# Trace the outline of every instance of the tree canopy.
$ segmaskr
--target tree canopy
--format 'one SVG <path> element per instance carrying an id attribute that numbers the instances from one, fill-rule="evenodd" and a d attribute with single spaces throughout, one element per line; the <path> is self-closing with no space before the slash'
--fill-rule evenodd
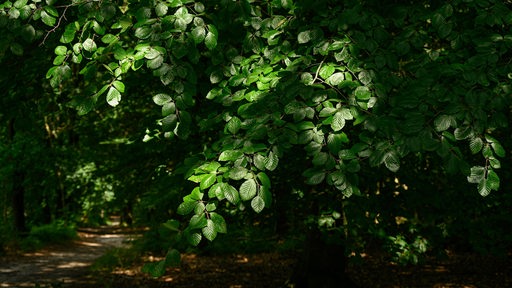
<path id="1" fill-rule="evenodd" d="M 474 199 L 473 194 L 501 199 L 496 207 L 503 205 L 505 179 L 510 176 L 510 131 L 512 60 L 512 11 L 510 1 L 484 0 L 424 1 L 242 0 L 92 1 L 19 0 L 0 3 L 0 55 L 2 87 L 5 93 L 0 114 L 2 121 L 20 121 L 43 116 L 36 125 L 48 127 L 47 145 L 68 127 L 68 143 L 79 133 L 81 142 L 91 135 L 74 124 L 89 121 L 98 124 L 109 145 L 135 144 L 106 159 L 125 178 L 119 187 L 139 185 L 152 174 L 139 167 L 121 171 L 130 162 L 145 157 L 149 167 L 159 166 L 167 177 L 154 187 L 155 191 L 181 185 L 171 197 L 180 203 L 168 216 L 178 219 L 175 213 L 188 216 L 186 228 L 174 219 L 165 224 L 193 246 L 205 239 L 212 240 L 228 230 L 226 220 L 229 209 L 263 211 L 295 192 L 306 202 L 329 211 L 328 215 L 305 204 L 306 213 L 320 215 L 316 223 L 324 227 L 348 227 L 351 203 L 361 203 L 369 212 L 382 191 L 392 194 L 397 189 L 408 195 L 407 205 L 420 209 L 423 199 L 431 199 L 434 207 L 445 205 L 440 198 L 455 202 L 461 198 Z M 77 147 L 61 143 L 63 150 L 53 155 L 31 151 L 50 158 L 85 152 Z M 21 136 L 16 145 L 37 145 L 32 138 Z M 107 180 L 97 179 L 80 185 L 113 185 Z M 464 182 L 472 183 L 473 191 L 452 192 L 468 186 Z M 88 190 L 82 197 L 108 197 L 103 194 L 95 196 Z M 33 126 L 16 130 L 32 134 Z M 104 187 L 94 186 L 91 191 L 105 191 Z M 135 194 L 126 193 L 126 199 L 135 199 Z M 408 188 L 407 181 L 421 185 Z M 92 148 L 88 153 L 103 153 Z"/>

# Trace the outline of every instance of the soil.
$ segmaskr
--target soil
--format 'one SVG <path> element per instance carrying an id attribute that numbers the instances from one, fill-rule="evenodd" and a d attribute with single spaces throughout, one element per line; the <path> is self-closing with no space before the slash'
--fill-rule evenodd
<path id="1" fill-rule="evenodd" d="M 292 272 L 296 257 L 292 254 L 273 253 L 215 255 L 205 255 L 187 254 L 183 255 L 181 268 L 169 268 L 165 277 L 154 279 L 140 272 L 141 267 L 137 266 L 129 269 L 118 269 L 110 273 L 92 273 L 89 266 L 109 249 L 126 245 L 134 236 L 136 231 L 109 227 L 105 229 L 82 229 L 79 233 L 79 239 L 65 246 L 51 246 L 36 252 L 0 258 L 0 287 L 43 287 L 54 288 L 77 287 L 85 288 L 138 287 L 151 288 L 156 287 L 170 287 L 179 288 L 190 287 L 227 288 L 286 287 L 284 284 Z M 444 261 L 430 260 L 422 266 L 399 266 L 377 257 L 366 256 L 362 265 L 350 265 L 348 272 L 353 280 L 362 288 L 499 288 L 512 287 L 512 257 L 500 258 L 479 256 L 471 254 L 453 254 Z"/>

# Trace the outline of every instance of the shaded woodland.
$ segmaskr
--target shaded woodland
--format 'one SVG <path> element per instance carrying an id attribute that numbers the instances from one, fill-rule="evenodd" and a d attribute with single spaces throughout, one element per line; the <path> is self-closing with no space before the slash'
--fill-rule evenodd
<path id="1" fill-rule="evenodd" d="M 209 274 L 213 268 L 191 269 L 193 255 L 237 264 L 240 257 L 255 262 L 275 261 L 279 281 L 291 287 L 369 287 L 368 279 L 387 279 L 382 287 L 412 287 L 385 277 L 410 273 L 428 273 L 428 265 L 452 271 L 461 263 L 496 263 L 481 279 L 502 279 L 501 283 L 472 282 L 465 287 L 507 287 L 511 280 L 501 277 L 510 271 L 512 191 L 511 183 L 512 41 L 512 4 L 505 0 L 403 1 L 332 1 L 328 0 L 216 1 L 171 0 L 165 1 L 39 1 L 17 0 L 0 2 L 0 88 L 3 94 L 0 100 L 0 254 L 6 257 L 76 240 L 76 230 L 112 226 L 112 217 L 119 219 L 118 228 L 138 230 L 140 235 L 130 248 L 109 251 L 95 266 L 104 273 L 136 267 L 138 274 L 159 283 L 177 271 L 190 274 L 183 283 L 214 283 L 225 271 Z M 272 276 L 254 274 L 238 287 L 251 287 Z M 451 281 L 435 278 L 447 271 L 440 269 L 421 288 Z M 460 264 L 478 275 L 481 268 Z"/>

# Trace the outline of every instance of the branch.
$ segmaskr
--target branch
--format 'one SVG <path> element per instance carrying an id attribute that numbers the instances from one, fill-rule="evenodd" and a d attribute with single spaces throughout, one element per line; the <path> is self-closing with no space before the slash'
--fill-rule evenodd
<path id="1" fill-rule="evenodd" d="M 49 35 L 57 30 L 60 26 L 63 18 L 65 19 L 65 15 L 67 11 L 68 8 L 75 5 L 76 4 L 71 4 L 69 5 L 63 6 L 64 8 L 64 10 L 62 14 L 59 18 L 57 23 L 52 29 L 48 31 L 42 41 L 39 46 L 43 46 L 44 45 L 46 40 L 49 36 Z"/>

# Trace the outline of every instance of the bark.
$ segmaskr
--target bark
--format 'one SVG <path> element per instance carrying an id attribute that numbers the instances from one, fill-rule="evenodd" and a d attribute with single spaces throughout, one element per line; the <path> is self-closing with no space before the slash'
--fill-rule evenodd
<path id="1" fill-rule="evenodd" d="M 25 214 L 25 207 L 24 203 L 25 191 L 24 187 L 25 173 L 22 169 L 18 167 L 19 165 L 15 162 L 12 177 L 13 184 L 12 187 L 12 206 L 14 227 L 17 233 L 20 234 L 27 232 Z M 8 125 L 8 137 L 11 142 L 14 142 L 15 130 L 15 125 L 14 127 L 15 118 L 10 118 Z M 15 158 L 11 160 L 16 161 Z"/>
<path id="2" fill-rule="evenodd" d="M 12 203 L 14 226 L 17 232 L 20 234 L 27 232 L 25 214 L 25 207 L 24 202 L 25 192 L 23 184 L 25 177 L 25 173 L 17 170 L 13 174 L 13 180 Z"/>

